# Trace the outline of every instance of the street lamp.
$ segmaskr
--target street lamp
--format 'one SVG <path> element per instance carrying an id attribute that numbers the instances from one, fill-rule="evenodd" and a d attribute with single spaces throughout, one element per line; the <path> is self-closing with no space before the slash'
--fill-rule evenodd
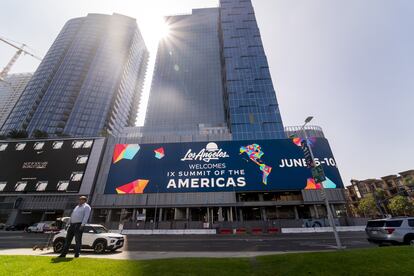
<path id="1" fill-rule="evenodd" d="M 321 193 L 321 195 L 324 200 L 326 206 L 328 218 L 329 223 L 333 230 L 338 250 L 342 248 L 341 242 L 336 228 L 336 227 L 330 206 L 328 197 L 327 197 L 323 183 L 321 183 L 321 189 L 320 187 Z M 312 116 L 308 116 L 305 120 L 300 130 L 304 138 L 306 143 L 307 143 L 308 138 L 305 129 L 306 124 L 308 124 L 313 118 Z M 310 145 L 308 147 L 312 162 L 311 166 L 314 167 L 315 165 L 315 160 L 312 148 Z"/>

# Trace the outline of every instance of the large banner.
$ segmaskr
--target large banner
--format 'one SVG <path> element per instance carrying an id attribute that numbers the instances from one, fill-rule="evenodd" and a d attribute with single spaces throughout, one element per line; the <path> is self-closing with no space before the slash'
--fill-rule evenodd
<path id="1" fill-rule="evenodd" d="M 47 140 L 10 142 L 0 141 L 0 193 L 49 193 L 78 192 L 87 166 L 90 153 L 95 140 L 89 139 L 85 140 L 79 139 L 74 140 Z"/>
<path id="2" fill-rule="evenodd" d="M 315 183 L 310 170 L 307 166 L 301 146 L 299 141 L 288 139 L 275 140 L 201 142 L 154 144 L 119 144 L 115 145 L 105 193 L 110 194 L 132 194 L 178 192 L 206 192 L 229 191 L 264 191 L 314 189 L 320 188 L 321 183 Z M 308 142 L 312 148 L 316 161 L 316 165 L 322 165 L 327 178 L 323 183 L 325 188 L 342 188 L 343 184 L 327 140 L 322 138 L 311 138 Z"/>

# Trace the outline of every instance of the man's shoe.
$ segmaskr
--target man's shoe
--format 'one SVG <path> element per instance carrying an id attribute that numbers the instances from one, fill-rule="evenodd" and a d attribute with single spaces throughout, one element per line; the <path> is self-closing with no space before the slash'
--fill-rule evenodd
<path id="1" fill-rule="evenodd" d="M 79 258 L 79 255 L 77 254 L 73 256 L 75 257 L 73 258 Z"/>
<path id="2" fill-rule="evenodd" d="M 66 258 L 66 255 L 59 255 L 58 258 Z"/>

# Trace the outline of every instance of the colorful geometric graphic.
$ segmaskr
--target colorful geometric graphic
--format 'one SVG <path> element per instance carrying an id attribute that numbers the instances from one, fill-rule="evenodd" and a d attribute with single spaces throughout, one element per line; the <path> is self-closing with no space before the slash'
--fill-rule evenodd
<path id="1" fill-rule="evenodd" d="M 296 138 L 293 138 L 293 143 L 298 146 L 301 146 L 302 139 L 298 137 L 294 137 Z"/>
<path id="2" fill-rule="evenodd" d="M 307 180 L 307 184 L 305 188 L 306 190 L 317 189 L 321 189 L 321 184 L 319 183 L 315 183 L 315 180 L 312 178 L 308 178 Z M 336 188 L 336 184 L 333 181 L 326 177 L 326 179 L 327 180 L 323 181 L 323 187 L 326 188 Z"/>
<path id="3" fill-rule="evenodd" d="M 263 172 L 262 179 L 262 183 L 266 185 L 267 185 L 267 178 L 271 172 L 272 168 L 272 167 L 268 166 L 265 164 L 263 162 L 260 158 L 264 155 L 264 153 L 261 149 L 261 146 L 257 144 L 251 144 L 253 145 L 244 146 L 240 147 L 240 154 L 246 153 L 251 161 L 252 161 L 259 166 L 259 169 Z"/>
<path id="4" fill-rule="evenodd" d="M 326 178 L 325 182 L 324 180 L 323 183 L 324 188 L 336 188 L 337 186 L 334 182 L 327 177 Z"/>
<path id="5" fill-rule="evenodd" d="M 113 163 L 115 163 L 123 159 L 132 160 L 136 154 L 137 154 L 140 149 L 140 146 L 137 144 L 116 144 L 115 147 L 113 155 Z"/>
<path id="6" fill-rule="evenodd" d="M 139 179 L 136 180 L 116 188 L 117 195 L 118 194 L 143 194 L 145 188 L 149 182 L 149 180 Z"/>
<path id="7" fill-rule="evenodd" d="M 299 137 L 294 137 L 292 140 L 294 144 L 300 147 L 302 146 L 301 144 L 304 139 L 303 139 Z M 314 137 L 309 137 L 305 140 L 307 140 L 307 144 L 311 146 L 313 146 L 316 142 L 316 138 Z"/>
<path id="8" fill-rule="evenodd" d="M 155 150 L 154 149 L 155 155 L 155 157 L 158 159 L 162 159 L 165 155 L 164 148 L 162 147 L 160 148 L 159 148 Z"/>

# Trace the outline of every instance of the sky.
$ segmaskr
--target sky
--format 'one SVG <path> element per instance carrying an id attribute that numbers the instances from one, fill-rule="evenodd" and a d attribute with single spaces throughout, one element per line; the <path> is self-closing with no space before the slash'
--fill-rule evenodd
<path id="1" fill-rule="evenodd" d="M 348 185 L 351 178 L 357 179 L 376 178 L 414 168 L 414 150 L 412 144 L 414 137 L 414 19 L 414 1 L 404 0 L 253 0 L 254 6 L 282 116 L 285 125 L 300 125 L 308 115 L 314 116 L 313 124 L 321 126 L 330 143 L 345 184 Z M 29 51 L 43 57 L 66 21 L 74 17 L 84 16 L 88 13 L 119 13 L 136 18 L 151 55 L 150 63 L 154 60 L 158 38 L 155 34 L 162 31 L 162 18 L 166 15 L 189 13 L 191 9 L 218 6 L 217 0 L 61 0 L 0 0 L 0 36 L 29 45 Z M 12 72 L 33 72 L 40 63 L 29 56 L 22 56 L 14 66 Z M 0 67 L 4 67 L 14 53 L 14 49 L 0 42 Z M 150 65 L 139 116 L 141 123 L 145 110 L 152 70 Z"/>

